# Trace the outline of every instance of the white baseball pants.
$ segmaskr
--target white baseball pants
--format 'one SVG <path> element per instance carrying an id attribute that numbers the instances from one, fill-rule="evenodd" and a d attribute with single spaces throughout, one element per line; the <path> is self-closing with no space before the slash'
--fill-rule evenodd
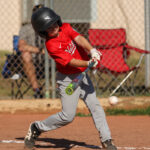
<path id="1" fill-rule="evenodd" d="M 99 102 L 96 96 L 93 85 L 90 79 L 87 74 L 84 78 L 80 86 L 76 89 L 72 95 L 68 95 L 65 93 L 65 89 L 74 78 L 80 74 L 66 75 L 58 72 L 56 80 L 58 85 L 58 89 L 60 93 L 62 106 L 62 111 L 57 113 L 57 114 L 52 115 L 46 119 L 42 121 L 36 121 L 35 123 L 37 128 L 42 132 L 50 131 L 51 130 L 56 129 L 63 126 L 68 124 L 68 123 L 72 122 L 76 114 L 76 110 L 78 103 L 79 98 L 83 99 L 83 100 L 88 108 L 92 115 L 93 120 L 96 127 L 99 132 L 101 140 L 101 142 L 103 142 L 109 139 L 111 139 L 110 131 L 107 123 L 104 111 Z"/>

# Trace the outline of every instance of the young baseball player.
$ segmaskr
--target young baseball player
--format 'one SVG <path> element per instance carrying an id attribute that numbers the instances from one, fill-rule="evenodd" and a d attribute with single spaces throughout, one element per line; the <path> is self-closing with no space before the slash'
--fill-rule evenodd
<path id="1" fill-rule="evenodd" d="M 99 132 L 101 141 L 102 142 L 102 146 L 108 150 L 117 150 L 116 146 L 112 144 L 111 135 L 107 122 L 106 123 L 105 113 L 98 100 L 91 81 L 88 75 L 85 76 L 80 86 L 76 89 L 72 95 L 67 95 L 65 91 L 66 88 L 73 79 L 75 78 L 89 66 L 91 62 L 95 62 L 93 68 L 98 67 L 100 61 L 101 55 L 96 49 L 92 47 L 90 43 L 82 36 L 77 32 L 67 23 L 62 24 L 61 19 L 54 11 L 48 8 L 44 7 L 38 10 L 32 14 L 32 20 L 31 18 L 32 25 L 35 31 L 42 37 L 46 38 L 46 47 L 49 54 L 55 61 L 58 72 L 57 73 L 57 79 L 58 89 L 61 95 L 62 111 L 55 114 L 42 121 L 36 121 L 31 124 L 28 132 L 25 138 L 25 146 L 29 148 L 34 147 L 35 141 L 38 136 L 43 132 L 44 132 L 59 128 L 66 125 L 71 122 L 72 122 L 75 116 L 79 97 L 83 100 L 89 109 L 91 113 L 96 127 Z M 92 55 L 90 60 L 87 54 Z"/>

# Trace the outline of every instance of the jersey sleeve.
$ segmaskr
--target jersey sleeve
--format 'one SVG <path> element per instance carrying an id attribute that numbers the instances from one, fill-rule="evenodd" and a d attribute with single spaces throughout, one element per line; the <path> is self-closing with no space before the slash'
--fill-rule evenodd
<path id="1" fill-rule="evenodd" d="M 79 35 L 81 35 L 73 28 L 72 28 L 70 24 L 67 24 L 67 30 L 69 35 L 72 40 L 76 39 L 74 38 L 77 37 Z"/>
<path id="2" fill-rule="evenodd" d="M 48 45 L 46 42 L 46 47 L 49 54 L 55 61 L 57 63 L 63 66 L 65 66 L 74 58 L 71 56 L 72 55 L 62 49 L 59 49 L 55 46 L 57 45 L 51 44 L 53 45 L 49 46 Z"/>

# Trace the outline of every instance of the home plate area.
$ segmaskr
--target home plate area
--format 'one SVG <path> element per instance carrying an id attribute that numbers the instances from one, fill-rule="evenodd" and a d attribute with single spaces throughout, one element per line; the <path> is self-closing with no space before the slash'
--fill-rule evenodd
<path id="1" fill-rule="evenodd" d="M 69 145 L 70 150 L 72 148 L 79 148 L 80 146 L 81 150 L 83 149 L 81 148 L 87 147 L 85 148 L 98 149 L 102 149 L 102 147 L 101 146 L 87 145 L 78 145 L 73 144 Z M 117 147 L 118 149 L 123 150 L 150 150 L 150 147 Z M 16 144 L 24 143 L 24 141 L 12 140 L 0 140 L 0 143 L 18 143 Z M 49 147 L 47 146 L 51 147 L 55 145 L 53 144 L 49 144 L 46 142 L 39 142 L 38 140 L 38 144 L 42 146 L 46 146 Z"/>

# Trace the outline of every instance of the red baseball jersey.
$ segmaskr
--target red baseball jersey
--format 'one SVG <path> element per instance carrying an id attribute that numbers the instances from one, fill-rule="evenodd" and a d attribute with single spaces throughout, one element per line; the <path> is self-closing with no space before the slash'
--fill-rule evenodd
<path id="1" fill-rule="evenodd" d="M 67 64 L 73 59 L 73 58 L 81 60 L 89 60 L 89 58 L 87 54 L 83 48 L 78 46 L 74 41 L 75 37 L 76 37 L 80 34 L 73 29 L 68 23 L 64 23 L 60 28 L 59 35 L 58 37 L 50 39 L 46 41 L 46 47 L 50 56 L 55 60 L 57 69 L 60 72 L 64 74 L 73 74 L 82 72 L 87 68 L 83 67 L 73 67 Z"/>

